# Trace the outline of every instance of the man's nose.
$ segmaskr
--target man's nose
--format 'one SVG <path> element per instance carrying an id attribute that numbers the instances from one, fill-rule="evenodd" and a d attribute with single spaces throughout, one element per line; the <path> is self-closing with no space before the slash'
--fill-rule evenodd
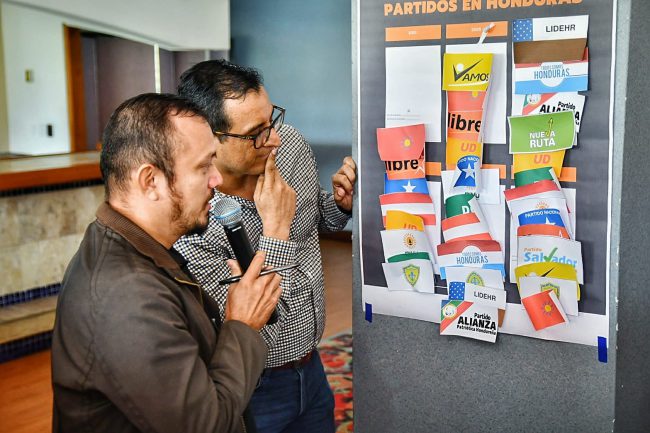
<path id="1" fill-rule="evenodd" d="M 281 140 L 275 128 L 271 128 L 269 137 L 266 143 L 265 143 L 264 147 L 279 147 L 281 144 Z"/>
<path id="2" fill-rule="evenodd" d="M 222 184 L 223 180 L 222 176 L 218 169 L 213 165 L 209 179 L 208 184 L 209 188 L 212 189 Z"/>

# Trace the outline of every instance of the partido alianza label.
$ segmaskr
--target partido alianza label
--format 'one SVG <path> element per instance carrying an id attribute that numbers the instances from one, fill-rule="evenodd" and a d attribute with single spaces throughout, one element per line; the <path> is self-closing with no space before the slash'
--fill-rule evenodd
<path id="1" fill-rule="evenodd" d="M 474 313 L 474 317 L 469 317 L 459 316 L 457 324 L 459 328 L 463 325 L 472 327 L 479 328 L 496 331 L 496 322 L 492 321 L 490 316 L 486 314 L 482 314 Z"/>

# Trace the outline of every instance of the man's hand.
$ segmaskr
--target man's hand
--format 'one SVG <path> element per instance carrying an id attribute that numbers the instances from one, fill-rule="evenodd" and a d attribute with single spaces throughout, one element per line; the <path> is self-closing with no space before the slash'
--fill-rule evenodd
<path id="1" fill-rule="evenodd" d="M 294 218 L 296 207 L 296 192 L 286 182 L 282 177 L 278 170 L 275 162 L 276 158 L 274 150 L 267 159 L 264 173 L 259 176 L 254 195 L 254 201 L 258 212 L 261 218 L 263 226 L 263 235 L 282 240 L 288 240 L 289 236 L 290 226 Z"/>
<path id="2" fill-rule="evenodd" d="M 352 157 L 348 156 L 343 159 L 343 164 L 339 170 L 332 176 L 332 184 L 335 201 L 338 207 L 349 213 L 352 209 L 354 187 L 356 180 L 356 164 Z"/>
<path id="3" fill-rule="evenodd" d="M 266 253 L 258 250 L 247 271 L 239 282 L 230 285 L 226 303 L 225 320 L 238 320 L 259 331 L 267 322 L 277 303 L 281 293 L 280 284 L 281 276 L 275 272 L 264 276 L 259 276 L 264 264 Z M 241 275 L 241 270 L 236 260 L 229 260 L 228 265 L 233 275 Z"/>

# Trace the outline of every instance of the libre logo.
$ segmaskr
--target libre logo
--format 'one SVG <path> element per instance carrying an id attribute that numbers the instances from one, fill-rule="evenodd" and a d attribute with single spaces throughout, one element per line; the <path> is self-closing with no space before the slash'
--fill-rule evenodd
<path id="1" fill-rule="evenodd" d="M 447 125 L 449 129 L 456 130 L 466 132 L 480 132 L 481 124 L 481 120 L 471 119 L 464 119 L 461 113 L 453 113 L 449 112 Z"/>
<path id="2" fill-rule="evenodd" d="M 415 238 L 412 234 L 408 233 L 410 234 L 406 234 L 403 239 L 404 244 L 407 248 L 412 249 L 416 246 L 417 243 Z"/>
<path id="3" fill-rule="evenodd" d="M 482 278 L 479 274 L 475 272 L 471 272 L 467 277 L 466 282 L 472 284 L 480 286 L 484 286 L 484 282 Z"/>
<path id="4" fill-rule="evenodd" d="M 554 284 L 550 283 L 545 283 L 540 286 L 540 291 L 544 291 L 553 290 L 558 298 L 559 298 L 560 294 L 560 287 Z"/>
<path id="5" fill-rule="evenodd" d="M 404 148 L 408 148 L 412 145 L 412 141 L 410 137 L 406 137 L 403 141 L 402 144 Z"/>
<path id="6" fill-rule="evenodd" d="M 410 265 L 403 268 L 403 272 L 405 276 L 406 279 L 410 285 L 414 287 L 417 282 L 419 278 L 420 271 L 420 267 L 414 265 Z"/>
<path id="7" fill-rule="evenodd" d="M 454 81 L 458 81 L 464 77 L 469 71 L 479 64 L 482 60 L 482 59 L 467 68 L 463 69 L 464 65 L 460 64 L 456 65 L 453 66 Z M 456 67 L 457 66 L 460 71 L 458 72 L 457 73 Z"/>

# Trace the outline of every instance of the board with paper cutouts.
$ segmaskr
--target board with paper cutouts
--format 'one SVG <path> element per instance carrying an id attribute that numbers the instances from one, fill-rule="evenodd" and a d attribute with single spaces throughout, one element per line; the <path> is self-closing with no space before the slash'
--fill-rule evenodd
<path id="1" fill-rule="evenodd" d="M 599 9 L 593 2 L 531 2 L 527 8 L 507 0 L 424 2 L 359 2 L 359 111 L 358 144 L 362 305 L 376 313 L 434 322 L 439 335 L 469 338 L 494 343 L 502 333 L 595 346 L 609 337 L 609 221 L 611 162 L 613 31 L 611 6 Z"/>

